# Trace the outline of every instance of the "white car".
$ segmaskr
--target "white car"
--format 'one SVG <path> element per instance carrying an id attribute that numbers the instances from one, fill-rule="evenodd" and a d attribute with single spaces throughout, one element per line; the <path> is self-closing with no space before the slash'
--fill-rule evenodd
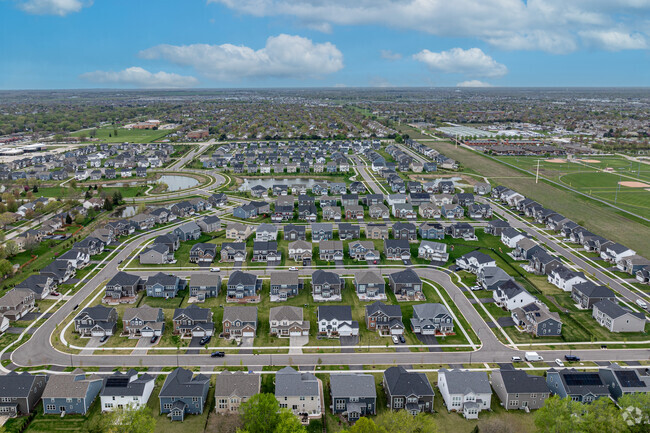
<path id="1" fill-rule="evenodd" d="M 291 267 L 290 266 L 289 271 L 298 271 L 298 268 L 296 267 Z"/>
<path id="2" fill-rule="evenodd" d="M 398 344 L 399 342 L 399 337 L 395 335 L 394 336 L 393 334 L 392 339 L 395 344 Z"/>
<path id="3" fill-rule="evenodd" d="M 522 360 L 522 358 L 518 356 L 512 356 L 511 361 L 514 362 L 521 362 Z"/>
<path id="4" fill-rule="evenodd" d="M 221 269 L 217 267 L 214 267 L 210 269 L 210 272 L 220 272 L 221 270 Z"/>
<path id="5" fill-rule="evenodd" d="M 555 363 L 560 367 L 564 367 L 564 365 L 563 361 L 559 359 L 555 359 Z"/>

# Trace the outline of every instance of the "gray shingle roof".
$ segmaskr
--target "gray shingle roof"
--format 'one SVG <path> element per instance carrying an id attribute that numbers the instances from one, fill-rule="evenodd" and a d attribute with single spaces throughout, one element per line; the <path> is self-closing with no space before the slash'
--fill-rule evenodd
<path id="1" fill-rule="evenodd" d="M 243 322 L 250 322 L 257 323 L 257 307 L 243 306 L 225 306 L 223 314 L 223 321 L 228 321 L 232 322 L 236 320 L 239 320 Z"/>
<path id="2" fill-rule="evenodd" d="M 215 391 L 215 396 L 225 396 L 250 397 L 260 392 L 261 375 L 258 374 L 246 373 L 240 371 L 232 372 L 225 370 L 216 376 Z"/>
<path id="3" fill-rule="evenodd" d="M 32 375 L 28 372 L 18 373 L 11 371 L 9 374 L 0 376 L 0 397 L 27 397 L 30 391 L 36 377 L 36 375 Z"/>
<path id="4" fill-rule="evenodd" d="M 202 397 L 205 384 L 209 384 L 209 378 L 201 374 L 193 377 L 192 371 L 181 368 L 177 368 L 168 375 L 161 389 L 159 396 L 162 397 L 194 397 L 192 396 Z"/>
<path id="5" fill-rule="evenodd" d="M 330 383 L 331 393 L 333 398 L 351 397 L 368 398 L 376 398 L 376 391 L 374 377 L 368 374 L 338 374 L 330 376 Z"/>
<path id="6" fill-rule="evenodd" d="M 522 370 L 517 370 L 513 368 L 501 368 L 499 371 L 501 375 L 505 388 L 508 393 L 546 393 L 550 391 L 544 377 L 541 376 L 531 375 Z"/>
<path id="7" fill-rule="evenodd" d="M 329 321 L 333 319 L 336 319 L 340 321 L 352 321 L 352 316 L 351 307 L 348 305 L 322 305 L 318 307 L 318 320 L 325 320 Z"/>
<path id="8" fill-rule="evenodd" d="M 449 370 L 442 368 L 444 369 L 439 370 L 439 376 L 444 373 L 446 380 L 448 389 L 451 394 L 467 394 L 471 392 L 476 393 L 484 393 L 491 394 L 491 389 L 487 374 L 485 371 L 466 371 L 455 369 Z"/>
<path id="9" fill-rule="evenodd" d="M 433 396 L 434 394 L 432 387 L 424 373 L 407 372 L 405 368 L 401 366 L 391 367 L 384 371 L 384 378 L 392 396 L 408 396 L 412 395 L 421 396 Z"/>
<path id="10" fill-rule="evenodd" d="M 192 274 L 189 285 L 190 287 L 195 286 L 203 286 L 207 287 L 216 286 L 220 286 L 221 282 L 220 276 L 215 274 L 209 273 L 195 273 L 197 274 Z"/>
<path id="11" fill-rule="evenodd" d="M 317 379 L 312 373 L 306 372 L 299 372 L 290 367 L 286 367 L 276 373 L 276 380 L 275 393 L 276 397 L 283 396 L 319 396 L 319 389 Z"/>

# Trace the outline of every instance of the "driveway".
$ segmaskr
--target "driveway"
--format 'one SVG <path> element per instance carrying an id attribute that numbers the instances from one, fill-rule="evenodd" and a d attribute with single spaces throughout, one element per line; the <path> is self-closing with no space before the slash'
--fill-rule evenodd
<path id="1" fill-rule="evenodd" d="M 437 338 L 433 335 L 426 335 L 416 334 L 416 336 L 420 342 L 421 342 L 426 345 L 437 345 L 438 343 Z M 437 347 L 431 347 L 427 349 L 430 351 L 428 352 L 441 352 L 442 350 L 441 348 Z"/>
<path id="2" fill-rule="evenodd" d="M 302 354 L 302 346 L 308 344 L 309 338 L 308 336 L 293 336 L 291 337 L 290 338 L 290 344 L 291 348 L 289 349 L 289 353 L 290 355 L 297 354 Z"/>
<path id="3" fill-rule="evenodd" d="M 408 352 L 410 351 L 409 348 L 405 347 L 405 342 L 404 344 L 397 342 L 399 343 L 395 343 L 391 337 L 391 341 L 395 347 L 396 352 Z"/>
<path id="4" fill-rule="evenodd" d="M 515 326 L 515 323 L 511 317 L 501 317 L 497 319 L 498 324 L 502 327 Z"/>
<path id="5" fill-rule="evenodd" d="M 192 337 L 189 346 L 191 349 L 186 350 L 186 354 L 197 355 L 200 353 L 200 349 L 202 346 L 200 345 L 200 341 L 203 337 Z"/>
<path id="6" fill-rule="evenodd" d="M 354 346 L 358 345 L 359 340 L 359 336 L 355 336 L 343 337 L 344 336 L 340 337 L 341 353 L 354 353 Z"/>
<path id="7" fill-rule="evenodd" d="M 136 349 L 132 350 L 132 354 L 139 355 L 144 355 L 147 353 L 147 349 L 157 344 L 160 339 L 159 337 L 154 344 L 151 344 L 151 338 L 149 337 L 142 337 L 138 339 L 136 346 Z"/>
<path id="8" fill-rule="evenodd" d="M 254 338 L 248 337 L 244 337 L 246 338 L 242 338 L 242 343 L 240 347 L 241 347 L 239 354 L 253 354 L 253 350 L 251 349 L 253 346 Z"/>
<path id="9" fill-rule="evenodd" d="M 86 349 L 81 350 L 80 354 L 85 355 L 92 355 L 94 351 L 94 349 L 89 349 L 94 348 L 102 345 L 105 343 L 100 343 L 100 339 L 103 337 L 90 337 L 87 344 L 86 343 L 86 347 L 90 347 Z"/>

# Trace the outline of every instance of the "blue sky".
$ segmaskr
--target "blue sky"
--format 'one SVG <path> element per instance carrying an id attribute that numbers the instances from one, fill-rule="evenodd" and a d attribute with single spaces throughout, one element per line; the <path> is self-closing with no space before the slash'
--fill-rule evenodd
<path id="1" fill-rule="evenodd" d="M 1 89 L 222 87 L 435 86 L 650 86 L 650 37 L 647 33 L 650 19 L 650 1 L 641 0 L 439 0 L 168 0 L 0 0 Z"/>

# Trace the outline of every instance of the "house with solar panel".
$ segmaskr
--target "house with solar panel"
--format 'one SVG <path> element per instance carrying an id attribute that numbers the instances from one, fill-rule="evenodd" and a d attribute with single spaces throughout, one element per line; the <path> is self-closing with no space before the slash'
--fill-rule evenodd
<path id="1" fill-rule="evenodd" d="M 557 370 L 552 368 L 547 371 L 547 384 L 551 392 L 563 399 L 567 397 L 574 401 L 582 403 L 589 403 L 599 398 L 603 397 L 608 398 L 610 394 L 609 389 L 598 372 L 585 372 L 574 369 L 567 369 Z"/>
<path id="2" fill-rule="evenodd" d="M 624 368 L 616 364 L 612 364 L 599 370 L 600 375 L 606 384 L 613 399 L 618 400 L 622 395 L 636 393 L 650 393 L 650 379 L 646 375 L 643 380 L 637 369 L 631 368 Z"/>
<path id="3" fill-rule="evenodd" d="M 155 381 L 154 377 L 145 373 L 140 376 L 136 370 L 132 369 L 125 373 L 116 372 L 104 379 L 103 386 L 100 394 L 101 412 L 110 412 L 116 410 L 123 409 L 130 406 L 136 410 L 147 405 L 147 403 L 153 391 Z"/>

